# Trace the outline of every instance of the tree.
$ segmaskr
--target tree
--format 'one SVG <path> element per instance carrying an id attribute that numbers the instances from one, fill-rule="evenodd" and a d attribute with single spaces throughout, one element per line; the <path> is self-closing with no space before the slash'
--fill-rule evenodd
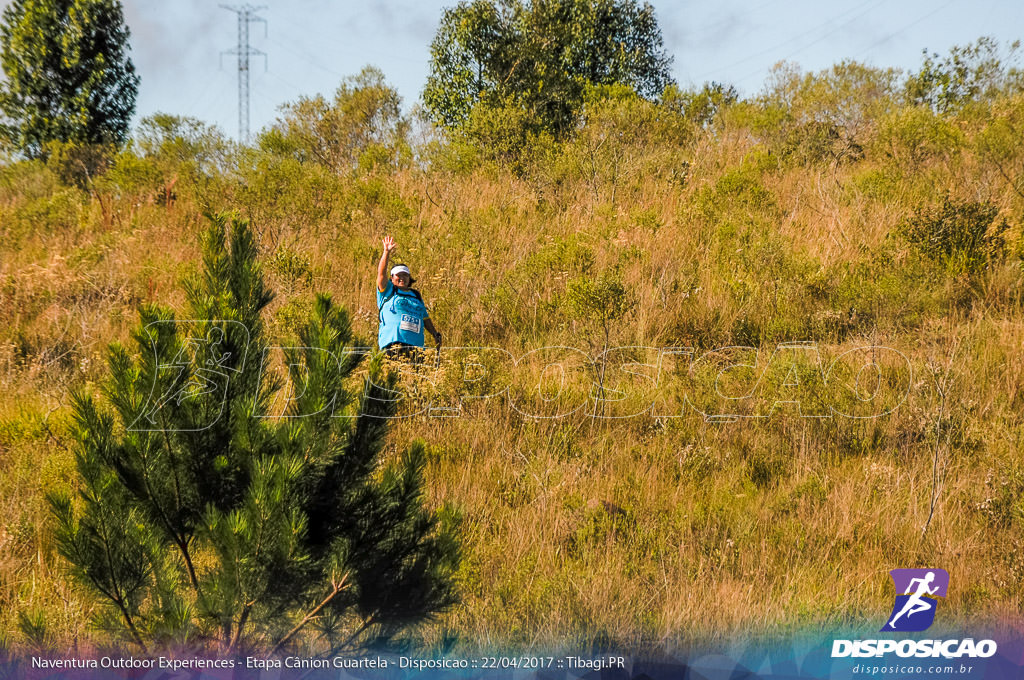
<path id="1" fill-rule="evenodd" d="M 158 161 L 170 173 L 186 167 L 192 172 L 210 174 L 227 171 L 230 145 L 217 127 L 209 125 L 195 118 L 161 113 L 157 113 L 142 119 L 139 123 L 135 138 L 135 148 L 141 156 Z"/>
<path id="2" fill-rule="evenodd" d="M 473 0 L 445 10 L 431 48 L 430 72 L 423 96 L 426 111 L 436 122 L 449 129 L 456 128 L 466 121 L 475 103 L 484 98 L 501 97 L 515 63 L 515 54 L 523 41 L 517 30 L 515 13 L 523 11 L 520 5 L 505 1 L 497 3 L 487 0 Z"/>
<path id="3" fill-rule="evenodd" d="M 405 627 L 430 617 L 456 601 L 452 577 L 459 559 L 452 511 L 430 512 L 421 504 L 424 445 L 416 442 L 383 471 L 379 461 L 389 417 L 394 414 L 394 376 L 384 377 L 379 358 L 371 362 L 361 386 L 351 378 L 363 355 L 351 349 L 352 334 L 346 313 L 321 294 L 294 347 L 282 350 L 291 390 L 277 412 L 273 407 L 285 380 L 272 378 L 261 314 L 274 295 L 263 284 L 253 233 L 246 222 L 219 216 L 212 218 L 204 243 L 204 271 L 186 286 L 190 321 L 177 320 L 170 309 L 149 304 L 141 309 L 141 322 L 132 335 L 135 353 L 116 343 L 108 351 L 109 374 L 102 391 L 112 411 L 82 391 L 73 395 L 81 495 L 79 504 L 66 495 L 51 494 L 58 548 L 79 581 L 109 604 L 100 623 L 145 650 L 186 645 L 231 653 L 253 650 L 272 653 L 295 645 L 299 633 L 317 632 L 307 648 L 331 654 L 390 639 Z"/>
<path id="4" fill-rule="evenodd" d="M 991 100 L 1000 93 L 1014 94 L 1024 89 L 1024 73 L 1014 65 L 1020 46 L 1020 41 L 1012 42 L 1003 55 L 997 40 L 984 36 L 965 46 L 952 46 L 948 55 L 941 59 L 938 53 L 929 54 L 924 49 L 922 68 L 918 73 L 909 75 L 905 85 L 906 95 L 912 103 L 924 106 L 939 114 L 953 113 L 969 102 L 985 99 Z"/>
<path id="5" fill-rule="evenodd" d="M 739 100 L 739 94 L 734 86 L 713 82 L 705 82 L 700 91 L 683 91 L 673 84 L 667 87 L 663 95 L 663 104 L 669 109 L 679 113 L 692 122 L 704 128 L 710 127 L 721 110 L 730 106 Z"/>
<path id="6" fill-rule="evenodd" d="M 339 174 L 351 171 L 357 165 L 375 165 L 381 162 L 394 163 L 408 150 L 407 136 L 409 124 L 401 115 L 401 98 L 395 89 L 387 84 L 381 70 L 367 66 L 357 75 L 344 80 L 335 95 L 333 103 L 320 96 L 300 99 L 283 107 L 283 115 L 271 130 L 261 137 L 260 145 L 264 150 L 288 153 L 303 161 L 317 162 Z"/>
<path id="7" fill-rule="evenodd" d="M 15 0 L 4 10 L 0 36 L 0 60 L 7 79 L 0 86 L 0 109 L 7 120 L 3 130 L 6 140 L 30 158 L 45 156 L 47 144 L 55 141 L 83 145 L 120 145 L 126 140 L 140 80 L 128 55 L 129 32 L 124 22 L 121 3 L 117 0 Z"/>
<path id="8" fill-rule="evenodd" d="M 566 289 L 566 297 L 571 317 L 593 326 L 601 333 L 600 356 L 601 362 L 597 372 L 597 408 L 594 414 L 603 415 L 606 397 L 605 382 L 612 330 L 617 322 L 630 312 L 636 303 L 620 280 L 617 272 L 609 270 L 596 277 L 580 277 L 569 282 Z"/>
<path id="9" fill-rule="evenodd" d="M 896 91 L 899 71 L 868 66 L 851 60 L 845 60 L 819 72 L 805 73 L 793 62 L 780 62 L 772 68 L 766 89 L 753 103 L 764 116 L 760 132 L 780 158 L 805 163 L 853 161 L 864 157 L 864 145 L 873 140 L 879 121 L 896 108 Z"/>
<path id="10" fill-rule="evenodd" d="M 662 37 L 651 4 L 628 0 L 466 0 L 445 11 L 431 48 L 431 70 L 423 96 L 425 107 L 434 121 L 451 130 L 464 125 L 475 105 L 506 106 L 511 99 L 528 112 L 542 129 L 565 135 L 574 127 L 588 85 L 626 84 L 648 99 L 659 95 L 672 80 L 668 71 L 672 59 L 664 52 Z"/>

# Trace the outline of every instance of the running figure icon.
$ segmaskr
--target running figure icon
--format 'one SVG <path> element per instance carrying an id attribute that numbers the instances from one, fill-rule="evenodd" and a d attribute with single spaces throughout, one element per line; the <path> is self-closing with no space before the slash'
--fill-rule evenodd
<path id="1" fill-rule="evenodd" d="M 907 594 L 911 595 L 902 609 L 889 621 L 888 626 L 895 629 L 895 622 L 901 617 L 905 615 L 909 618 L 913 614 L 929 610 L 934 607 L 934 603 L 923 598 L 924 595 L 934 595 L 939 586 L 932 588 L 928 586 L 934 581 L 935 576 L 934 572 L 930 571 L 922 578 L 912 579 L 908 585 Z M 918 584 L 916 592 L 910 594 L 910 590 L 914 589 L 914 583 Z"/>
<path id="2" fill-rule="evenodd" d="M 925 630 L 933 623 L 937 607 L 937 598 L 946 596 L 949 583 L 949 576 L 946 570 L 935 568 L 927 569 L 897 569 L 890 571 L 897 593 L 889 620 L 881 630 L 886 631 L 899 631 L 908 632 Z"/>

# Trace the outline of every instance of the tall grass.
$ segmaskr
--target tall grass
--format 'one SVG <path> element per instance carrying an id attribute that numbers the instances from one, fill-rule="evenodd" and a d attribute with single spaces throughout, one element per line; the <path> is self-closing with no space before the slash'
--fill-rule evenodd
<path id="1" fill-rule="evenodd" d="M 1014 626 L 1024 601 L 1024 482 L 1020 470 L 1024 318 L 1022 303 L 1021 193 L 992 166 L 991 132 L 1024 104 L 1011 96 L 967 113 L 941 115 L 890 98 L 856 127 L 857 155 L 808 123 L 807 102 L 782 110 L 770 99 L 736 102 L 705 126 L 629 98 L 593 112 L 575 139 L 538 148 L 511 167 L 455 146 L 421 147 L 419 159 L 337 173 L 274 149 L 241 149 L 218 168 L 201 170 L 151 151 L 128 152 L 89 193 L 62 186 L 45 163 L 19 162 L 0 168 L 0 625 L 14 646 L 107 644 L 87 623 L 98 605 L 70 587 L 49 539 L 43 489 L 74 486 L 73 445 L 66 422 L 68 391 L 102 375 L 106 343 L 125 339 L 140 301 L 182 302 L 180 280 L 197 265 L 197 233 L 205 209 L 239 209 L 260 229 L 269 275 L 278 297 L 270 309 L 271 331 L 283 340 L 304 320 L 314 290 L 326 290 L 352 311 L 356 330 L 371 344 L 376 332 L 373 273 L 382 235 L 393 234 L 449 346 L 499 347 L 517 357 L 544 346 L 576 347 L 594 357 L 604 346 L 691 347 L 699 357 L 725 346 L 753 346 L 762 367 L 779 344 L 813 340 L 825 361 L 861 346 L 891 347 L 909 360 L 909 395 L 892 414 L 875 419 L 803 418 L 787 407 L 766 418 L 709 423 L 695 413 L 673 418 L 530 418 L 513 406 L 543 379 L 542 365 L 519 367 L 511 392 L 470 405 L 459 418 L 410 417 L 396 421 L 390 435 L 397 444 L 417 435 L 428 440 L 430 502 L 457 504 L 465 518 L 464 604 L 419 633 L 427 646 L 453 637 L 466 648 L 630 647 L 661 649 L 758 632 L 830 627 L 876 630 L 892 601 L 889 568 L 935 565 L 951 572 L 951 589 L 937 626 L 951 629 L 968 621 L 995 627 Z M 981 204 L 1007 226 L 1001 247 L 967 266 L 933 258 L 921 244 L 960 228 L 955 220 L 930 233 L 927 224 L 945 205 Z M 574 281 L 617 281 L 631 304 L 607 330 L 569 303 Z M 442 392 L 462 380 L 446 363 L 436 378 Z M 585 400 L 592 386 L 580 372 L 566 389 Z M 1023 159 L 1019 148 L 1001 150 L 1003 168 Z M 922 537 L 935 492 L 934 516 Z M 909 240 L 907 224 L 924 233 Z"/>

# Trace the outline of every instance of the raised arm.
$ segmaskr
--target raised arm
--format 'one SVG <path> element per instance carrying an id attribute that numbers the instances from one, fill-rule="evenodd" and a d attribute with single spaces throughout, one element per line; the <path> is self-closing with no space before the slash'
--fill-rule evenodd
<path id="1" fill-rule="evenodd" d="M 394 239 L 390 236 L 385 236 L 383 240 L 383 252 L 379 262 L 377 273 L 377 287 L 379 292 L 385 292 L 388 279 L 387 271 L 390 255 L 396 246 Z"/>

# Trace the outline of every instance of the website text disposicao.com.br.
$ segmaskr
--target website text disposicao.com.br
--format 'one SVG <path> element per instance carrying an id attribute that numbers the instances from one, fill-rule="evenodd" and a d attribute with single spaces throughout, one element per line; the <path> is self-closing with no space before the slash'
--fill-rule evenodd
<path id="1" fill-rule="evenodd" d="M 933 640 L 833 640 L 832 658 L 856 658 L 873 657 L 877 660 L 869 662 L 856 661 L 851 670 L 854 675 L 874 676 L 916 677 L 930 675 L 969 675 L 974 672 L 975 665 L 966 659 L 986 659 L 994 656 L 998 648 L 994 640 L 960 639 Z"/>
<path id="2" fill-rule="evenodd" d="M 951 664 L 947 663 L 930 665 L 918 664 L 892 663 L 888 664 L 857 664 L 852 669 L 853 674 L 863 676 L 918 677 L 928 675 L 962 675 L 969 676 L 974 674 L 974 666 L 970 664 Z M 977 672 L 977 677 L 981 677 L 981 673 Z"/>

